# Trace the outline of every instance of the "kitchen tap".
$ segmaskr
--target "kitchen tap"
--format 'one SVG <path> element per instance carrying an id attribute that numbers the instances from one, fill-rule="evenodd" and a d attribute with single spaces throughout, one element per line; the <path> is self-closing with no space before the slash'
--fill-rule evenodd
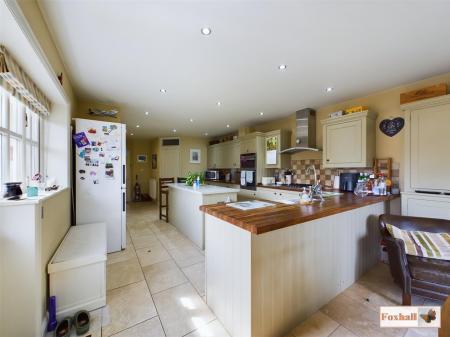
<path id="1" fill-rule="evenodd" d="M 317 179 L 317 173 L 314 165 L 311 165 L 307 167 L 306 172 L 308 174 L 312 173 L 310 172 L 312 171 L 314 175 L 314 183 L 311 188 L 311 197 L 314 198 L 314 196 L 318 196 L 322 202 L 324 199 L 322 193 L 322 188 L 320 184 L 320 179 Z"/>

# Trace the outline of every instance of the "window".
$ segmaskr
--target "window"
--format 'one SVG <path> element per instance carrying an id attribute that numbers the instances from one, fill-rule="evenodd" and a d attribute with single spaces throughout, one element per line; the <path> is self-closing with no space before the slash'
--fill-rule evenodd
<path id="1" fill-rule="evenodd" d="M 40 145 L 39 129 L 41 121 L 41 117 L 27 107 L 21 102 L 7 91 L 0 87 L 0 157 L 1 161 L 0 170 L 0 182 L 2 185 L 6 182 L 21 182 L 26 184 L 36 173 L 40 173 L 39 149 Z"/>

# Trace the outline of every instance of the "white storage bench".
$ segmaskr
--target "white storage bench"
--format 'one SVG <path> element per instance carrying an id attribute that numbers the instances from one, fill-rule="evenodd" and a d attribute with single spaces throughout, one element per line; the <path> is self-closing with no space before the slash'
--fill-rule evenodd
<path id="1" fill-rule="evenodd" d="M 56 312 L 58 319 L 72 314 L 81 309 L 92 310 L 102 307 L 106 304 L 106 267 L 107 251 L 106 228 L 105 223 L 93 223 L 82 225 L 72 226 L 67 233 L 54 255 L 48 266 L 48 270 L 50 281 L 50 296 L 56 296 Z"/>

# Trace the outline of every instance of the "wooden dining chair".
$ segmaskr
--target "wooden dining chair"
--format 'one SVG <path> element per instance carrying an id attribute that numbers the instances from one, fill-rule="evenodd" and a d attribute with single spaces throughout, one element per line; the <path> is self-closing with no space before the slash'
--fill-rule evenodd
<path id="1" fill-rule="evenodd" d="M 173 183 L 174 183 L 176 178 L 172 177 L 170 178 L 160 178 L 159 181 L 159 218 L 162 220 L 166 220 L 164 221 L 169 222 L 169 198 L 168 200 L 169 189 L 168 184 Z M 165 209 L 165 212 L 163 212 L 163 209 Z M 164 195 L 164 200 L 163 198 Z"/>

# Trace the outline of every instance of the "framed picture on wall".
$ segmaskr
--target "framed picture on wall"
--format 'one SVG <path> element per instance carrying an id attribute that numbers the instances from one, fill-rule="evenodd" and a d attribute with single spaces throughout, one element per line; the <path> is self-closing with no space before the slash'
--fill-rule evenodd
<path id="1" fill-rule="evenodd" d="M 152 169 L 157 169 L 157 154 L 152 154 Z"/>
<path id="2" fill-rule="evenodd" d="M 139 154 L 141 155 L 137 155 L 137 162 L 140 163 L 146 163 L 147 161 L 147 155 L 145 154 Z"/>
<path id="3" fill-rule="evenodd" d="M 199 164 L 201 161 L 201 150 L 199 149 L 190 149 L 190 163 L 194 163 Z"/>

